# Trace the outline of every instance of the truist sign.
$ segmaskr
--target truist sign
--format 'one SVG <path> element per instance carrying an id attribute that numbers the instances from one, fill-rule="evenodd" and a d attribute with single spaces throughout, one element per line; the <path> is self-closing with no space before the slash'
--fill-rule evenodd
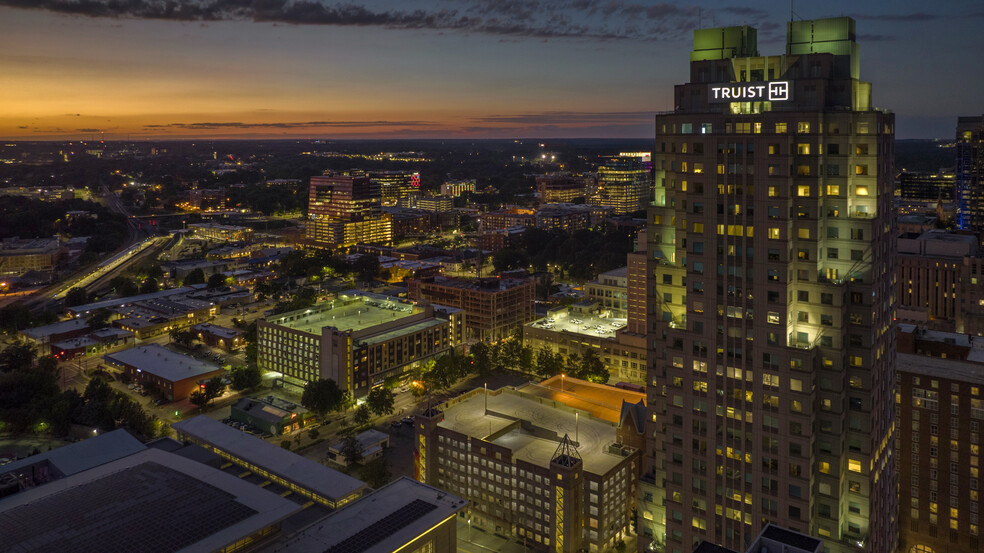
<path id="1" fill-rule="evenodd" d="M 787 101 L 792 99 L 792 90 L 790 81 L 773 81 L 769 82 L 732 83 L 717 85 L 709 85 L 708 103 L 750 102 L 761 101 Z"/>

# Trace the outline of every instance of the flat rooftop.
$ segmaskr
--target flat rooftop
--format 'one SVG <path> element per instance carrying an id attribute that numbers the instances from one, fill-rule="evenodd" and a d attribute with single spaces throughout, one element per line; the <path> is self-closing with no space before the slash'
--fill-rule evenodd
<path id="1" fill-rule="evenodd" d="M 293 553 L 389 553 L 397 550 L 466 507 L 467 503 L 464 499 L 406 477 L 402 477 L 321 520 L 288 539 L 280 541 L 262 550 L 262 553 L 288 552 Z"/>
<path id="2" fill-rule="evenodd" d="M 897 361 L 897 371 L 939 378 L 950 379 L 976 384 L 984 384 L 984 364 L 970 362 L 954 359 L 946 359 L 921 355 L 902 353 L 898 353 L 896 357 Z"/>
<path id="3" fill-rule="evenodd" d="M 333 327 L 340 331 L 357 331 L 410 316 L 424 310 L 409 303 L 389 298 L 376 298 L 362 295 L 352 296 L 341 294 L 337 299 L 317 304 L 310 309 L 293 311 L 265 318 L 266 322 L 283 326 L 321 336 L 323 327 Z"/>
<path id="4" fill-rule="evenodd" d="M 152 553 L 202 553 L 216 551 L 300 511 L 302 507 L 271 492 L 208 466 L 162 450 L 148 449 L 89 470 L 0 500 L 0 533 L 3 537 L 5 551 L 12 553 L 48 551 L 98 551 L 110 553 L 138 551 Z"/>
<path id="5" fill-rule="evenodd" d="M 136 453 L 147 448 L 142 443 L 123 429 L 113 431 L 24 458 L 0 467 L 0 474 L 14 472 L 46 461 L 62 476 L 69 476 Z"/>
<path id="6" fill-rule="evenodd" d="M 579 442 L 578 451 L 582 458 L 584 470 L 597 474 L 604 474 L 623 460 L 621 456 L 607 453 L 607 447 L 616 440 L 616 424 L 598 419 L 583 411 L 575 416 L 575 410 L 555 401 L 534 395 L 503 388 L 488 392 L 488 406 L 489 414 L 485 414 L 485 393 L 481 390 L 475 390 L 444 410 L 444 419 L 438 426 L 472 437 L 487 439 L 493 443 L 511 449 L 515 460 L 523 460 L 539 466 L 548 466 L 564 434 Z M 530 421 L 543 430 L 556 433 L 556 440 L 538 437 L 524 431 L 515 424 L 517 420 Z"/>
<path id="7" fill-rule="evenodd" d="M 228 426 L 205 415 L 173 423 L 172 427 L 178 434 L 206 443 L 243 461 L 260 467 L 302 487 L 334 501 L 339 501 L 366 488 L 365 483 L 347 475 Z"/>
<path id="8" fill-rule="evenodd" d="M 152 299 L 164 298 L 178 294 L 182 294 L 192 292 L 193 288 L 183 287 L 173 288 L 152 293 L 106 300 L 68 308 L 68 311 L 78 314 L 94 311 L 105 308 L 108 309 L 120 307 L 137 302 Z"/>
<path id="9" fill-rule="evenodd" d="M 113 363 L 129 365 L 142 372 L 147 372 L 171 382 L 175 382 L 191 378 L 197 378 L 217 370 L 222 370 L 219 366 L 199 360 L 193 357 L 177 353 L 159 345 L 153 344 L 145 346 L 137 346 L 124 350 L 104 355 L 104 359 Z"/>
<path id="10" fill-rule="evenodd" d="M 83 329 L 88 327 L 88 322 L 83 319 L 77 318 L 46 325 L 22 330 L 20 333 L 36 341 L 41 341 L 55 334 L 59 334 Z"/>
<path id="11" fill-rule="evenodd" d="M 623 401 L 633 404 L 646 400 L 646 394 L 569 377 L 563 378 L 558 374 L 539 383 L 529 383 L 518 389 L 521 392 L 557 401 L 576 409 L 589 412 L 595 417 L 610 422 L 618 424 L 620 420 Z"/>
<path id="12" fill-rule="evenodd" d="M 550 315 L 527 324 L 531 327 L 558 332 L 566 332 L 586 336 L 614 338 L 618 330 L 627 327 L 627 319 L 621 318 L 608 318 L 598 317 L 594 315 L 578 313 L 559 313 L 562 316 Z"/>

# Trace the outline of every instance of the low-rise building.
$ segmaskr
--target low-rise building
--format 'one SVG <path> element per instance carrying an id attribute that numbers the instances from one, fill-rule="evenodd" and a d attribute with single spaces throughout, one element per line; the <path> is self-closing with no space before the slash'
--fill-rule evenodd
<path id="1" fill-rule="evenodd" d="M 292 535 L 268 547 L 261 549 L 258 553 L 389 553 L 398 552 L 421 553 L 454 553 L 458 552 L 456 517 L 466 508 L 466 502 L 461 498 L 405 477 L 403 477 L 368 494 L 361 499 Z"/>
<path id="2" fill-rule="evenodd" d="M 504 388 L 495 391 L 476 389 L 416 416 L 416 478 L 469 500 L 471 525 L 524 542 L 531 549 L 564 553 L 582 550 L 605 551 L 629 533 L 641 463 L 640 451 L 625 444 L 619 433 L 639 433 L 632 416 L 623 427 L 543 397 Z"/>
<path id="3" fill-rule="evenodd" d="M 247 424 L 264 432 L 277 436 L 299 430 L 308 424 L 314 419 L 314 415 L 299 405 L 273 396 L 268 396 L 264 398 L 242 398 L 231 407 L 230 419 Z"/>
<path id="4" fill-rule="evenodd" d="M 105 361 L 120 368 L 129 379 L 138 384 L 156 386 L 163 396 L 172 401 L 185 399 L 208 380 L 217 376 L 222 376 L 224 372 L 222 368 L 187 355 L 179 354 L 159 345 L 153 344 L 140 346 L 104 355 Z"/>
<path id="5" fill-rule="evenodd" d="M 244 333 L 241 329 L 224 327 L 208 323 L 202 323 L 192 327 L 192 331 L 196 332 L 199 340 L 209 346 L 223 349 L 231 352 L 245 345 Z"/>
<path id="6" fill-rule="evenodd" d="M 304 497 L 333 509 L 339 508 L 361 497 L 368 489 L 364 482 L 231 427 L 204 415 L 172 423 L 172 428 L 176 431 L 178 439 L 198 445 L 247 470 Z"/>
<path id="7" fill-rule="evenodd" d="M 358 463 L 363 464 L 382 457 L 385 449 L 389 447 L 390 441 L 390 435 L 374 429 L 370 429 L 358 434 L 355 438 L 361 455 Z M 330 445 L 327 454 L 327 458 L 334 463 L 343 466 L 350 466 L 345 454 L 345 442 L 342 440 Z"/>
<path id="8" fill-rule="evenodd" d="M 334 380 L 354 397 L 361 397 L 390 377 L 403 377 L 428 360 L 447 353 L 460 344 L 460 334 L 455 330 L 463 326 L 466 315 L 459 311 L 449 313 L 436 310 L 433 305 L 421 306 L 391 297 L 351 290 L 339 294 L 334 300 L 318 304 L 310 308 L 277 315 L 258 321 L 258 364 L 262 369 L 281 373 L 285 382 L 300 386 L 321 378 Z"/>

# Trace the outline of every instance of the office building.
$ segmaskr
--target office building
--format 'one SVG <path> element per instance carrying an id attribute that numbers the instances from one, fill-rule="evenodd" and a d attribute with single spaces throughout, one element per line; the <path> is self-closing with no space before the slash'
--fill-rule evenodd
<path id="1" fill-rule="evenodd" d="M 984 232 L 984 116 L 958 117 L 956 136 L 955 196 L 958 204 L 957 229 Z"/>
<path id="2" fill-rule="evenodd" d="M 378 184 L 381 204 L 385 206 L 391 206 L 402 205 L 406 207 L 415 207 L 415 201 L 420 193 L 420 173 L 412 171 L 370 171 L 367 176 Z"/>
<path id="3" fill-rule="evenodd" d="M 466 332 L 465 339 L 490 342 L 505 338 L 533 319 L 534 309 L 535 280 L 528 278 L 484 278 L 474 279 L 433 276 L 408 281 L 408 297 L 417 302 L 424 301 L 463 310 Z"/>
<path id="4" fill-rule="evenodd" d="M 253 238 L 253 228 L 229 225 L 223 225 L 215 223 L 197 223 L 188 225 L 189 230 L 191 230 L 193 237 L 207 240 L 222 241 L 251 241 Z"/>
<path id="5" fill-rule="evenodd" d="M 476 193 L 476 179 L 465 179 L 463 180 L 453 180 L 445 181 L 441 186 L 441 195 L 453 197 L 458 197 L 466 193 Z"/>
<path id="6" fill-rule="evenodd" d="M 534 226 L 536 222 L 535 210 L 520 208 L 507 209 L 487 212 L 480 215 L 478 219 L 480 224 L 479 228 L 480 232 L 485 232 L 522 226 Z"/>
<path id="7" fill-rule="evenodd" d="M 598 279 L 584 284 L 585 298 L 596 301 L 601 309 L 609 312 L 611 317 L 620 318 L 626 318 L 628 313 L 628 266 L 598 274 Z"/>
<path id="8" fill-rule="evenodd" d="M 588 200 L 588 204 L 610 208 L 614 215 L 624 215 L 645 209 L 652 197 L 653 184 L 652 177 L 651 152 L 626 152 L 610 158 L 598 166 L 596 191 Z"/>
<path id="9" fill-rule="evenodd" d="M 476 389 L 416 416 L 415 460 L 418 480 L 453 493 L 470 502 L 469 518 L 471 526 L 510 537 L 535 550 L 565 553 L 582 550 L 605 551 L 628 533 L 641 454 L 620 438 L 620 433 L 637 433 L 636 418 L 629 417 L 626 425 L 618 425 L 556 401 L 507 388 L 496 390 Z"/>
<path id="10" fill-rule="evenodd" d="M 106 354 L 104 358 L 106 362 L 120 368 L 128 379 L 136 384 L 149 387 L 153 385 L 160 391 L 161 395 L 171 401 L 178 401 L 186 398 L 211 378 L 223 376 L 224 371 L 222 367 L 202 361 L 190 356 L 176 353 L 160 345 L 151 344 L 138 346 L 117 352 Z"/>
<path id="11" fill-rule="evenodd" d="M 905 233 L 900 235 L 897 241 L 898 256 L 895 260 L 896 290 L 898 305 L 897 319 L 901 322 L 912 323 L 932 329 L 980 335 L 984 333 L 984 257 L 981 251 L 978 235 L 933 229 L 920 233 Z"/>
<path id="12" fill-rule="evenodd" d="M 968 360 L 948 356 L 944 353 L 921 347 L 919 353 L 903 353 L 901 337 L 897 358 L 898 384 L 897 404 L 898 416 L 897 452 L 899 477 L 899 511 L 900 551 L 912 552 L 945 551 L 980 551 L 980 428 L 984 421 L 984 397 L 980 394 L 984 385 L 984 347 L 978 339 L 952 334 L 938 343 L 945 348 L 952 346 L 946 340 L 973 342 Z"/>
<path id="13" fill-rule="evenodd" d="M 258 365 L 261 369 L 281 373 L 285 382 L 302 387 L 308 382 L 320 379 L 331 379 L 355 398 L 365 396 L 371 388 L 383 384 L 388 377 L 403 378 L 428 360 L 446 354 L 462 343 L 466 316 L 459 310 L 441 310 L 432 305 L 418 306 L 402 300 L 353 290 L 341 293 L 333 300 L 317 304 L 307 309 L 279 314 L 257 321 L 258 351 Z"/>
<path id="14" fill-rule="evenodd" d="M 588 179 L 584 177 L 571 175 L 570 173 L 552 173 L 536 177 L 536 185 L 540 203 L 571 203 L 579 199 L 584 199 Z"/>
<path id="15" fill-rule="evenodd" d="M 34 239 L 21 239 L 14 237 L 12 238 L 4 238 L 0 244 L 0 275 L 22 275 L 30 271 L 54 271 L 66 252 L 57 238 L 46 239 L 42 238 Z"/>
<path id="16" fill-rule="evenodd" d="M 955 192 L 955 174 L 950 170 L 942 170 L 935 172 L 916 172 L 903 170 L 898 177 L 900 197 L 907 200 L 920 200 L 926 202 L 935 202 L 939 200 L 953 201 Z"/>
<path id="17" fill-rule="evenodd" d="M 894 115 L 871 106 L 871 84 L 862 81 L 854 20 L 844 17 L 788 22 L 785 53 L 759 56 L 755 28 L 735 27 L 696 30 L 688 83 L 674 87 L 672 112 L 656 115 L 655 196 L 648 213 L 650 386 L 648 399 L 651 442 L 647 447 L 639 511 L 640 547 L 663 547 L 667 553 L 689 552 L 702 540 L 744 551 L 767 521 L 822 539 L 825 552 L 895 551 L 898 532 L 893 393 L 895 386 L 893 257 L 895 237 L 892 208 Z"/>
<path id="18" fill-rule="evenodd" d="M 359 243 L 372 243 L 389 244 L 392 239 L 390 216 L 381 213 L 380 183 L 367 176 L 356 173 L 347 175 L 343 174 L 310 177 L 308 217 L 306 223 L 306 238 L 316 244 L 331 248 L 345 247 Z"/>

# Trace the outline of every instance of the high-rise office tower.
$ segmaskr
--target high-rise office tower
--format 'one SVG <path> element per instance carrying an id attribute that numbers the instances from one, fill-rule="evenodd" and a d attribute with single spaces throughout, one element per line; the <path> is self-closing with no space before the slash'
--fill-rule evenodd
<path id="1" fill-rule="evenodd" d="M 323 176 L 313 176 L 310 180 L 308 218 L 306 225 L 306 237 L 315 244 L 328 247 L 340 247 L 363 243 L 377 243 L 388 244 L 392 240 L 391 217 L 381 213 L 379 183 L 356 171 L 346 174 L 335 174 Z"/>
<path id="2" fill-rule="evenodd" d="M 957 226 L 961 229 L 979 232 L 984 231 L 984 115 L 974 117 L 959 117 L 956 134 L 956 188 L 955 192 L 958 204 Z"/>
<path id="3" fill-rule="evenodd" d="M 640 546 L 685 553 L 704 540 L 743 551 L 768 521 L 824 539 L 825 552 L 894 552 L 897 537 L 897 485 L 893 442 L 894 342 L 891 256 L 894 240 L 892 209 L 894 115 L 871 106 L 871 84 L 860 80 L 854 20 L 843 18 L 788 22 L 786 52 L 766 57 L 758 53 L 755 29 L 746 26 L 695 30 L 689 83 L 675 86 L 673 111 L 655 116 L 655 197 L 648 215 L 648 327 L 650 343 L 648 445 L 639 501 Z"/>
<path id="4" fill-rule="evenodd" d="M 611 208 L 614 215 L 622 215 L 645 209 L 652 196 L 651 154 L 647 152 L 629 152 L 622 153 L 607 160 L 598 167 L 597 191 L 589 199 L 588 204 Z"/>

